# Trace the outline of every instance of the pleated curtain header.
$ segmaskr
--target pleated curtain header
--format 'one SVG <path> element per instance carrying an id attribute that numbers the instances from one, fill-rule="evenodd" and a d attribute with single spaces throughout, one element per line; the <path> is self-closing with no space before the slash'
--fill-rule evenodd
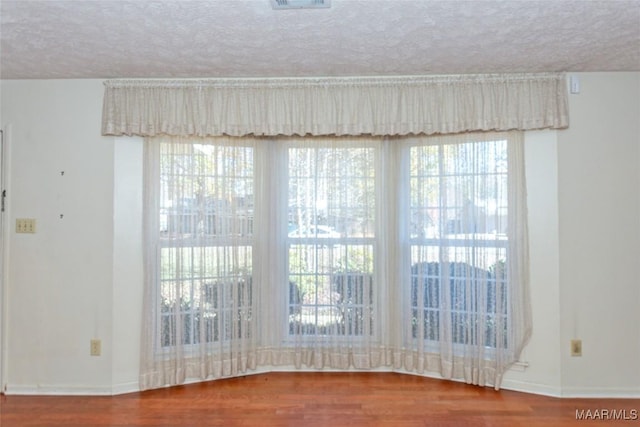
<path id="1" fill-rule="evenodd" d="M 109 80 L 105 82 L 102 125 L 102 135 L 173 136 L 229 136 L 322 135 L 371 135 L 448 134 L 472 131 L 554 129 L 567 128 L 569 123 L 566 78 L 562 73 L 544 74 L 506 74 L 387 77 L 259 79 L 153 80 Z"/>

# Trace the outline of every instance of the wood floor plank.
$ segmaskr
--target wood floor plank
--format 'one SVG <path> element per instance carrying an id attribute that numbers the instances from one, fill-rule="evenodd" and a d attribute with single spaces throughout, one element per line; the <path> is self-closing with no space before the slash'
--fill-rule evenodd
<path id="1" fill-rule="evenodd" d="M 224 426 L 307 427 L 344 426 L 413 427 L 436 426 L 546 427 L 587 425 L 592 426 L 640 425 L 640 399 L 560 399 L 502 390 L 498 391 L 459 383 L 392 373 L 272 373 L 221 380 L 110 397 L 98 396 L 0 396 L 0 427 L 167 426 Z M 588 419 L 576 420 L 576 411 L 592 416 Z"/>

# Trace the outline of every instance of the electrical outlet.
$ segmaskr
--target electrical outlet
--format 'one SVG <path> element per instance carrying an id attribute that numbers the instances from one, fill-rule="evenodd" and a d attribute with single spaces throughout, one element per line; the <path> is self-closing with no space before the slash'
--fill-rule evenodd
<path id="1" fill-rule="evenodd" d="M 16 221 L 16 233 L 36 233 L 36 220 L 32 218 L 17 218 Z"/>
<path id="2" fill-rule="evenodd" d="M 582 341 L 578 339 L 573 339 L 575 340 L 571 340 L 571 356 L 578 357 L 582 356 Z"/>
<path id="3" fill-rule="evenodd" d="M 90 355 L 93 356 L 100 356 L 101 354 L 101 340 L 97 339 L 92 339 L 90 342 Z"/>

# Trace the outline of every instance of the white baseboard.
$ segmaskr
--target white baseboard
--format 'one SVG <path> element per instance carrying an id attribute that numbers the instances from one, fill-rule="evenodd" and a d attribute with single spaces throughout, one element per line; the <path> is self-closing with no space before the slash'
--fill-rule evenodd
<path id="1" fill-rule="evenodd" d="M 520 392 L 559 398 L 562 397 L 561 388 L 544 384 L 531 383 L 529 382 L 510 379 L 504 379 L 501 386 L 501 389 Z"/>
<path id="2" fill-rule="evenodd" d="M 563 387 L 561 397 L 566 398 L 619 398 L 640 399 L 640 388 L 636 387 L 623 387 L 619 388 L 615 387 Z"/>
<path id="3" fill-rule="evenodd" d="M 114 385 L 113 387 L 99 386 L 58 385 L 16 385 L 8 384 L 4 393 L 7 395 L 49 395 L 72 396 L 109 396 L 130 393 L 139 391 L 139 386 L 137 382 L 126 383 Z"/>
<path id="4" fill-rule="evenodd" d="M 66 385 L 17 385 L 7 384 L 5 391 L 5 395 L 71 395 L 75 396 L 82 395 L 108 396 L 112 395 L 112 387 L 90 386 Z"/>
<path id="5" fill-rule="evenodd" d="M 140 390 L 138 382 L 130 382 L 128 383 L 116 384 L 112 387 L 111 392 L 112 395 L 117 395 L 131 393 L 139 392 Z"/>

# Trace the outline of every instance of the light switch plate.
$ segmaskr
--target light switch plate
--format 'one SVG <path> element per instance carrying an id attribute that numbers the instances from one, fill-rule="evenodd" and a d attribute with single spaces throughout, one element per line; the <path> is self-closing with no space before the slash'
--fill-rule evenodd
<path id="1" fill-rule="evenodd" d="M 17 218 L 16 221 L 16 233 L 32 233 L 30 234 L 36 233 L 36 220 L 32 218 Z"/>

